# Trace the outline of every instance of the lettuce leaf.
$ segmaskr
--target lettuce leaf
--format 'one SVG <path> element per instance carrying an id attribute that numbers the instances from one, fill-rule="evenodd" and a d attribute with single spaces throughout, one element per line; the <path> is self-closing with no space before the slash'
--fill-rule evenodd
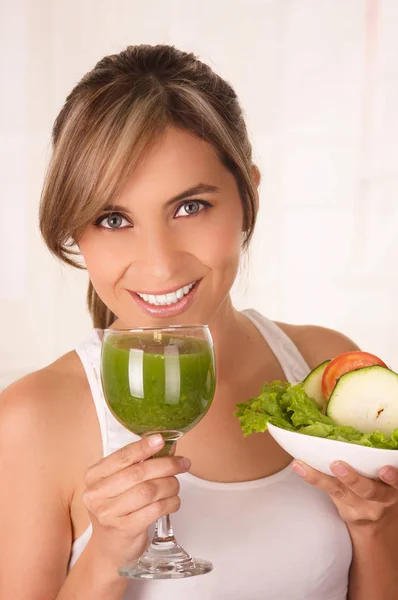
<path id="1" fill-rule="evenodd" d="M 321 413 L 315 401 L 308 397 L 300 383 L 295 385 L 285 382 L 275 381 L 264 384 L 259 395 L 245 402 L 236 405 L 238 409 L 235 413 L 239 420 L 244 436 L 257 432 L 265 432 L 269 423 L 281 428 L 312 436 L 337 440 L 376 448 L 389 449 L 398 449 L 398 428 L 389 436 L 383 433 L 376 431 L 366 434 L 350 426 L 343 426 L 335 424 L 331 418 Z"/>

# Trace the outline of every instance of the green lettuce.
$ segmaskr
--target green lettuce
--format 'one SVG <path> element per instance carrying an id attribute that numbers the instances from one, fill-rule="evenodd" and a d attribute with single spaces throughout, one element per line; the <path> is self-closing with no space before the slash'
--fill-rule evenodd
<path id="1" fill-rule="evenodd" d="M 338 425 L 329 417 L 321 413 L 315 401 L 307 396 L 301 383 L 295 385 L 279 381 L 264 384 L 258 396 L 247 401 L 236 405 L 238 409 L 235 414 L 239 420 L 244 436 L 257 432 L 265 432 L 269 423 L 281 428 L 312 436 L 347 442 L 376 448 L 389 449 L 398 449 L 398 428 L 389 436 L 383 433 L 376 431 L 366 434 L 352 427 Z"/>

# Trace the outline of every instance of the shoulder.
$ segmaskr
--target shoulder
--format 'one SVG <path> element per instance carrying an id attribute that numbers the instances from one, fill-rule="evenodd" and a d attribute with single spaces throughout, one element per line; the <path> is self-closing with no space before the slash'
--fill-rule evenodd
<path id="1" fill-rule="evenodd" d="M 84 379 L 73 353 L 71 352 L 44 368 L 29 374 L 7 387 L 0 395 L 0 410 L 2 414 L 15 415 L 22 419 L 46 416 L 42 423 L 47 423 L 51 417 L 63 410 L 69 410 L 65 402 L 66 398 L 76 398 L 76 392 L 81 391 L 84 384 Z"/>
<path id="2" fill-rule="evenodd" d="M 78 449 L 87 455 L 87 442 L 84 432 L 89 423 L 93 421 L 93 410 L 88 383 L 76 352 L 70 352 L 46 367 L 27 375 L 6 388 L 0 395 L 0 447 L 2 451 L 27 452 L 38 461 L 45 459 L 46 469 L 56 477 L 61 474 L 60 485 L 69 485 L 73 476 L 74 459 Z"/>
<path id="3" fill-rule="evenodd" d="M 359 350 L 359 347 L 348 337 L 339 331 L 315 325 L 295 325 L 277 322 L 276 324 L 284 331 L 297 347 L 310 368 L 312 369 L 324 361 L 335 357 L 345 352 Z"/>

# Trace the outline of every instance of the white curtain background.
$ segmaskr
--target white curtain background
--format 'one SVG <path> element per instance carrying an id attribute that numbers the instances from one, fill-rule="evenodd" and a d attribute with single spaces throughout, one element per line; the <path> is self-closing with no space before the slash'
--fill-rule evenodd
<path id="1" fill-rule="evenodd" d="M 295 323 L 311 323 L 336 328 L 350 336 L 364 349 L 376 353 L 398 370 L 398 320 L 396 312 L 398 293 L 398 35 L 398 0 L 144 0 L 0 0 L 1 87 L 0 126 L 0 312 L 1 316 L 0 387 L 48 363 L 75 346 L 92 327 L 84 304 L 88 274 L 60 266 L 49 254 L 39 236 L 37 214 L 41 186 L 49 155 L 51 125 L 71 87 L 103 56 L 135 43 L 170 43 L 197 54 L 231 82 L 241 98 L 255 152 L 255 158 L 262 172 L 261 208 L 249 264 L 232 291 L 238 308 L 254 307 L 274 319 Z"/>

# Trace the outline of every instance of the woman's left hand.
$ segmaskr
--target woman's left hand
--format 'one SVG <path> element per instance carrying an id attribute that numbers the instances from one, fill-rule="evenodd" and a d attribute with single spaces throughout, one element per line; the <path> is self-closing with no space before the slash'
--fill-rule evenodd
<path id="1" fill-rule="evenodd" d="M 294 471 L 310 484 L 328 493 L 338 510 L 342 519 L 350 526 L 354 527 L 363 525 L 384 526 L 389 522 L 398 522 L 398 469 L 391 466 L 383 467 L 379 473 L 380 481 L 373 480 L 360 475 L 349 465 L 341 461 L 333 462 L 330 469 L 336 477 L 323 474 L 300 461 L 295 460 L 291 465 Z"/>

